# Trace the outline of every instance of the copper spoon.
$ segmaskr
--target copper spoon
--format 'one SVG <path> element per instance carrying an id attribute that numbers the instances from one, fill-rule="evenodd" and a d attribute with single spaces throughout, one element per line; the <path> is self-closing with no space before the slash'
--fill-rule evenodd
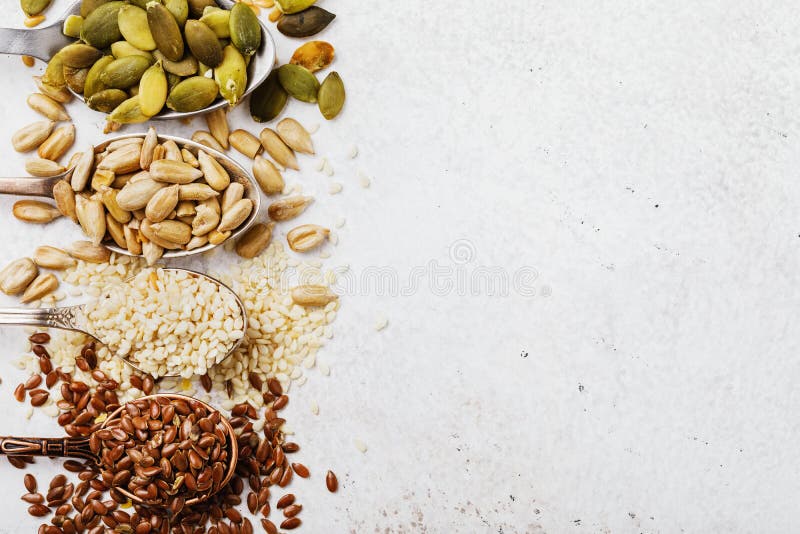
<path id="1" fill-rule="evenodd" d="M 45 438 L 15 437 L 0 437 L 0 453 L 9 456 L 40 456 L 76 458 L 93 461 L 101 466 L 101 459 L 97 454 L 93 453 L 90 447 L 91 435 L 84 437 Z M 186 505 L 193 505 L 208 499 L 227 484 L 235 474 L 238 457 L 238 441 L 233 428 L 228 420 L 220 413 L 220 420 L 225 429 L 228 455 L 225 475 L 221 483 L 217 486 L 217 490 L 193 498 L 186 501 Z M 210 413 L 219 411 L 206 403 L 187 396 L 176 394 L 157 394 L 138 398 L 136 401 L 166 399 L 170 402 L 179 400 L 204 407 Z M 92 433 L 93 434 L 102 429 L 116 427 L 126 406 L 121 406 L 111 413 L 101 426 Z M 145 503 L 145 501 L 122 487 L 114 486 L 115 489 L 136 503 Z"/>

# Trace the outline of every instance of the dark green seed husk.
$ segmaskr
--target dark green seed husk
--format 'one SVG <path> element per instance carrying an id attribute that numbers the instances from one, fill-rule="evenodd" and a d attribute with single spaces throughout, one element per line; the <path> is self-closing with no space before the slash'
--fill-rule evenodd
<path id="1" fill-rule="evenodd" d="M 214 0 L 188 0 L 190 15 L 194 18 L 199 19 L 203 14 L 204 9 L 210 6 L 214 7 L 218 7 Z"/>
<path id="2" fill-rule="evenodd" d="M 230 11 L 229 22 L 230 36 L 232 44 L 245 56 L 249 56 L 255 53 L 261 44 L 261 27 L 255 14 L 248 5 L 241 3 L 236 3 Z"/>
<path id="3" fill-rule="evenodd" d="M 250 112 L 253 119 L 257 122 L 268 122 L 277 117 L 284 108 L 288 100 L 288 94 L 279 82 L 277 70 L 273 70 L 262 84 L 251 94 L 250 101 Z"/>
<path id="4" fill-rule="evenodd" d="M 199 76 L 195 76 L 186 79 L 177 84 L 170 92 L 167 101 L 167 106 L 174 111 L 183 112 L 190 112 L 199 110 L 208 106 L 217 98 L 219 91 L 217 84 L 214 80 Z"/>
<path id="5" fill-rule="evenodd" d="M 122 38 L 117 21 L 118 10 L 126 4 L 121 1 L 112 1 L 101 5 L 94 9 L 85 19 L 81 29 L 81 39 L 88 44 L 96 48 L 101 49 L 107 48 L 114 42 Z"/>
<path id="6" fill-rule="evenodd" d="M 344 85 L 342 80 L 338 73 L 334 71 L 327 76 L 320 87 L 318 94 L 318 104 L 321 114 L 328 120 L 335 118 L 340 112 L 344 105 L 346 96 Z"/>
<path id="7" fill-rule="evenodd" d="M 295 98 L 304 102 L 311 103 L 317 102 L 317 94 L 320 88 L 320 84 L 315 75 L 304 67 L 297 65 L 287 64 L 282 66 L 278 70 L 278 78 L 282 86 L 288 94 Z"/>
<path id="8" fill-rule="evenodd" d="M 23 11 L 26 15 L 31 16 L 37 15 L 44 11 L 50 4 L 52 0 L 20 0 L 20 5 Z"/>
<path id="9" fill-rule="evenodd" d="M 109 113 L 119 106 L 124 101 L 128 99 L 128 95 L 125 91 L 118 89 L 105 89 L 96 93 L 87 99 L 87 104 L 91 109 L 105 113 Z"/>
<path id="10" fill-rule="evenodd" d="M 73 43 L 61 49 L 58 53 L 64 65 L 69 67 L 80 68 L 90 67 L 93 64 L 102 56 L 102 52 L 96 48 L 86 44 L 80 43 Z"/>
<path id="11" fill-rule="evenodd" d="M 116 60 L 108 64 L 108 65 L 100 74 L 100 81 L 106 86 L 110 88 L 124 89 L 130 87 L 139 82 L 142 76 L 151 64 L 151 61 L 143 56 L 127 56 Z"/>
<path id="12" fill-rule="evenodd" d="M 216 34 L 207 26 L 202 22 L 195 20 L 190 20 L 186 22 L 184 31 L 187 43 L 193 55 L 202 63 L 212 68 L 219 66 L 223 59 L 223 52 Z"/>
<path id="13" fill-rule="evenodd" d="M 149 27 L 158 49 L 166 58 L 172 61 L 180 61 L 184 53 L 184 43 L 180 28 L 174 17 L 164 5 L 156 2 L 150 2 L 147 7 L 147 14 Z"/>
<path id="14" fill-rule="evenodd" d="M 315 35 L 324 29 L 335 19 L 336 15 L 317 6 L 313 6 L 301 12 L 282 16 L 277 23 L 278 30 L 283 34 L 290 37 L 307 37 Z"/>

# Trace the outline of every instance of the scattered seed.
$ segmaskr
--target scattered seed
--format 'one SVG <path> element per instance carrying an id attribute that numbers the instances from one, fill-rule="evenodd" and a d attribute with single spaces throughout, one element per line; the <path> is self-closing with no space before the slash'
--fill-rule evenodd
<path id="1" fill-rule="evenodd" d="M 330 493 L 336 492 L 338 488 L 338 479 L 333 471 L 329 470 L 326 475 L 326 486 Z"/>

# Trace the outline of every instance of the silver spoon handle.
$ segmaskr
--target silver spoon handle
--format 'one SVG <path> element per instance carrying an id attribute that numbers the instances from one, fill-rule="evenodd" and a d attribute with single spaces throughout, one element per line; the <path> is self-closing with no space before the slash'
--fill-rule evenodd
<path id="1" fill-rule="evenodd" d="M 80 322 L 79 316 L 80 306 L 71 306 L 73 307 L 32 309 L 18 308 L 0 308 L 0 324 L 26 326 L 37 326 L 73 330 L 84 331 Z"/>
<path id="2" fill-rule="evenodd" d="M 53 197 L 53 188 L 55 184 L 61 178 L 60 174 L 58 177 L 50 178 L 23 177 L 17 178 L 0 178 L 0 194 L 7 194 L 31 196 Z"/>
<path id="3" fill-rule="evenodd" d="M 49 26 L 38 29 L 28 29 L 0 28 L 0 54 L 29 55 L 47 61 L 61 48 L 70 43 L 70 39 L 61 33 L 61 20 Z"/>

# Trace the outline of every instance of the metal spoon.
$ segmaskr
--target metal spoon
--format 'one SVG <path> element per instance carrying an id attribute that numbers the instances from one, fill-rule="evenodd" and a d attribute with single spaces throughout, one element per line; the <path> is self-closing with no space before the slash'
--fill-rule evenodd
<path id="1" fill-rule="evenodd" d="M 9 456 L 38 456 L 78 458 L 94 461 L 100 466 L 101 460 L 98 454 L 93 453 L 90 447 L 90 436 L 85 437 L 42 438 L 30 437 L 0 437 L 0 453 Z M 220 413 L 220 420 L 225 429 L 228 455 L 226 472 L 222 481 L 218 486 L 218 490 L 224 487 L 231 479 L 235 473 L 238 460 L 238 444 L 237 437 L 229 421 Z M 178 400 L 201 405 L 210 413 L 219 411 L 206 403 L 193 398 L 177 394 L 159 394 L 141 397 L 136 401 L 166 399 L 171 402 Z M 102 429 L 116 426 L 126 406 L 121 406 L 108 416 L 99 429 L 95 430 L 92 434 Z M 115 489 L 135 502 L 140 503 L 144 502 L 141 498 L 121 487 L 115 485 Z M 192 505 L 206 500 L 217 492 L 213 491 L 186 501 L 186 505 Z"/>
<path id="2" fill-rule="evenodd" d="M 159 141 L 163 142 L 169 140 L 176 142 L 178 146 L 196 150 L 202 150 L 211 156 L 217 159 L 229 174 L 232 179 L 242 184 L 245 189 L 245 197 L 253 200 L 253 209 L 247 220 L 235 230 L 228 239 L 235 240 L 250 228 L 255 221 L 261 205 L 261 197 L 259 193 L 259 188 L 253 177 L 239 164 L 229 156 L 208 147 L 187 139 L 168 135 L 158 135 Z M 0 194 L 10 194 L 53 198 L 53 188 L 56 183 L 69 175 L 71 169 L 59 175 L 46 178 L 27 177 L 13 178 L 0 178 Z M 168 258 L 185 257 L 206 252 L 218 246 L 210 243 L 192 250 L 165 250 L 162 258 Z M 132 138 L 144 138 L 144 133 L 124 135 L 112 138 L 96 146 L 95 153 L 101 153 L 111 142 Z M 111 242 L 104 244 L 107 248 L 121 255 L 134 256 L 131 252 Z"/>
<path id="3" fill-rule="evenodd" d="M 83 333 L 97 339 L 95 335 L 89 330 L 88 320 L 84 311 L 84 304 L 64 307 L 35 309 L 17 308 L 0 308 L 0 325 L 38 326 L 52 328 L 70 330 Z M 240 309 L 244 325 L 247 325 L 247 313 L 244 305 L 240 298 L 225 284 L 205 274 L 187 269 L 171 268 L 164 271 L 186 272 L 206 279 L 233 294 Z M 241 345 L 244 338 L 240 338 L 226 354 L 222 361 L 227 358 Z M 127 357 L 119 357 L 126 363 L 135 369 L 146 374 L 136 364 Z M 173 378 L 180 375 L 163 375 L 169 378 Z"/>
<path id="4" fill-rule="evenodd" d="M 0 28 L 0 54 L 29 55 L 47 62 L 63 47 L 74 42 L 74 39 L 64 35 L 62 31 L 63 23 L 67 16 L 80 14 L 81 1 L 78 0 L 69 7 L 56 22 L 48 26 L 35 29 L 22 29 Z M 253 56 L 248 67 L 248 83 L 243 96 L 247 96 L 264 81 L 273 68 L 276 57 L 276 49 L 274 41 L 263 22 L 259 19 L 262 29 L 261 46 Z M 207 113 L 214 110 L 228 106 L 228 102 L 220 98 L 206 108 L 192 112 L 178 112 L 166 109 L 150 119 L 161 120 L 187 118 Z M 220 7 L 230 10 L 235 3 L 229 0 L 215 0 Z M 84 100 L 83 95 L 73 92 L 79 99 Z"/>

